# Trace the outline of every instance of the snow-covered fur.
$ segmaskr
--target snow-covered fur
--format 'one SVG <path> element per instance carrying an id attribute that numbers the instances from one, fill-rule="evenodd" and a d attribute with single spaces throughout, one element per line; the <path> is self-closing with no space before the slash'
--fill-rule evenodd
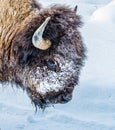
<path id="1" fill-rule="evenodd" d="M 51 104 L 61 103 L 65 103 L 71 100 L 74 86 L 78 84 L 79 76 L 82 65 L 85 58 L 85 48 L 83 44 L 81 36 L 78 30 L 81 24 L 80 18 L 72 8 L 71 10 L 68 6 L 55 5 L 51 7 L 46 9 L 42 9 L 41 6 L 34 1 L 30 0 L 3 0 L 5 1 L 0 0 L 0 80 L 2 83 L 7 82 L 15 83 L 26 91 L 33 103 L 43 109 Z M 50 16 L 51 18 L 44 32 L 43 37 L 45 39 L 49 39 L 52 43 L 51 47 L 45 51 L 35 48 L 32 43 L 32 37 L 37 28 L 43 23 L 45 19 Z"/>

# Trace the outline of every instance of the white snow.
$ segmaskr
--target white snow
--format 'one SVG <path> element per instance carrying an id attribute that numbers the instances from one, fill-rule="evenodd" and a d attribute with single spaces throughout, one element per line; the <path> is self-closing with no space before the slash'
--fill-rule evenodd
<path id="1" fill-rule="evenodd" d="M 48 6 L 52 3 L 61 3 L 70 4 L 73 8 L 78 2 L 78 13 L 83 16 L 84 24 L 83 28 L 79 29 L 82 33 L 84 39 L 84 43 L 86 44 L 88 52 L 87 54 L 88 56 L 85 67 L 83 69 L 81 75 L 79 87 L 76 87 L 72 101 L 66 104 L 62 105 L 56 105 L 55 108 L 49 108 L 44 112 L 39 110 L 35 115 L 34 108 L 31 104 L 29 99 L 26 94 L 26 93 L 21 90 L 16 88 L 12 89 L 10 85 L 0 86 L 0 129 L 3 130 L 63 130 L 115 130 L 115 9 L 115 0 L 101 0 L 103 1 L 95 0 L 63 0 L 59 1 L 53 0 L 47 1 L 49 0 L 39 0 L 44 6 Z"/>
<path id="2" fill-rule="evenodd" d="M 42 94 L 46 94 L 47 92 L 52 91 L 58 92 L 58 91 L 63 89 L 64 83 L 65 85 L 64 81 L 60 81 L 59 83 L 59 79 L 63 76 L 64 79 L 67 80 L 68 76 L 67 77 L 66 71 L 69 71 L 71 75 L 72 74 L 76 72 L 76 71 L 73 67 L 73 61 L 65 61 L 65 64 L 64 65 L 60 65 L 61 67 L 61 71 L 63 71 L 59 74 L 56 73 L 52 71 L 51 75 L 50 75 L 44 79 L 44 80 L 40 82 L 39 87 L 37 83 L 36 89 L 37 88 L 38 88 L 37 91 Z M 56 61 L 60 60 L 58 58 L 57 57 Z"/>
<path id="3" fill-rule="evenodd" d="M 111 22 L 115 23 L 115 0 L 114 0 L 107 5 L 103 7 L 96 10 L 93 14 L 91 18 L 92 21 L 103 22 Z"/>

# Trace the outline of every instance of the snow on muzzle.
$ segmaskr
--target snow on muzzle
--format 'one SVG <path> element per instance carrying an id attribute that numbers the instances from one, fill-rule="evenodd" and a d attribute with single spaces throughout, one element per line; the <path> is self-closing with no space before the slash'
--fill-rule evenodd
<path id="1" fill-rule="evenodd" d="M 66 103 L 72 99 L 72 93 L 74 89 L 74 86 L 78 84 L 78 78 L 79 72 L 76 65 L 71 61 L 72 62 L 67 61 L 64 65 L 61 65 L 61 71 L 57 73 L 56 73 L 52 71 L 47 71 L 47 75 L 45 76 L 40 80 L 40 78 L 38 81 L 38 78 L 32 77 L 30 81 L 29 79 L 30 84 L 34 84 L 33 85 L 32 87 L 27 87 L 27 92 L 30 98 L 35 105 L 41 107 L 39 108 L 44 108 L 52 104 L 62 103 L 60 104 Z M 43 77 L 39 74 L 43 74 L 44 73 L 40 73 L 36 76 Z M 44 68 L 44 72 L 46 72 L 46 69 L 48 68 Z M 38 70 L 39 72 L 41 71 L 39 70 Z"/>
<path id="2" fill-rule="evenodd" d="M 72 93 L 74 88 L 74 84 L 71 83 L 71 84 L 67 86 L 62 90 L 57 91 L 57 92 L 53 90 L 54 91 L 45 92 L 47 93 L 43 94 L 37 92 L 35 87 L 31 88 L 32 89 L 28 88 L 27 87 L 27 92 L 31 99 L 34 104 L 40 108 L 44 109 L 49 106 L 53 104 L 61 103 L 62 104 L 69 102 L 72 98 Z"/>

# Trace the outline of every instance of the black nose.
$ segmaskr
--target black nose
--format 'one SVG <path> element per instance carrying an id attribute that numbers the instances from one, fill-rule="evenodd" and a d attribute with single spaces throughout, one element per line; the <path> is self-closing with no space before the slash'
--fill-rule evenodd
<path id="1" fill-rule="evenodd" d="M 69 102 L 72 98 L 72 93 L 74 88 L 69 86 L 69 87 L 66 88 L 65 91 L 64 91 L 56 97 L 57 99 L 57 103 L 65 103 Z"/>
<path id="2" fill-rule="evenodd" d="M 65 103 L 69 102 L 72 98 L 72 94 L 68 94 L 65 96 L 64 94 L 62 97 L 62 102 Z"/>
<path id="3" fill-rule="evenodd" d="M 56 101 L 58 101 L 55 103 L 59 103 L 63 104 L 69 102 L 72 98 L 72 94 L 66 94 L 68 95 L 63 94 L 58 96 Z"/>

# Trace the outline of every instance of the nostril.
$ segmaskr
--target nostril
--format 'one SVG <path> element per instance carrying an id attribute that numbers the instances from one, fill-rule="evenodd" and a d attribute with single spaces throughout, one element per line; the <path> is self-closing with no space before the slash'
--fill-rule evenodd
<path id="1" fill-rule="evenodd" d="M 63 97 L 63 100 L 65 103 L 71 100 L 72 98 L 72 94 L 67 94 L 69 95 L 64 96 L 66 95 L 61 96 Z"/>
<path id="2" fill-rule="evenodd" d="M 72 94 L 66 94 L 68 95 L 62 94 L 61 95 L 57 95 L 59 96 L 55 99 L 55 103 L 61 103 L 61 104 L 69 102 L 72 98 Z"/>

